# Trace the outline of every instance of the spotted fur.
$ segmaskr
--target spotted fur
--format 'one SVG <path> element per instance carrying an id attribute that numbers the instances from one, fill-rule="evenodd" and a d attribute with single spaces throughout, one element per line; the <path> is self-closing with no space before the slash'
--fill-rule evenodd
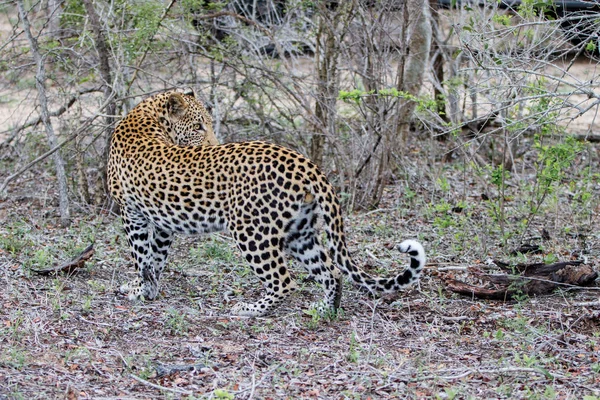
<path id="1" fill-rule="evenodd" d="M 160 278 L 174 234 L 197 234 L 225 230 L 230 232 L 243 256 L 265 288 L 265 295 L 255 303 L 238 303 L 233 309 L 233 314 L 254 316 L 264 314 L 288 297 L 295 287 L 285 262 L 286 255 L 297 260 L 324 289 L 323 309 L 336 310 L 340 304 L 342 287 L 340 270 L 354 283 L 372 293 L 399 291 L 418 280 L 425 262 L 425 254 L 422 246 L 414 240 L 403 241 L 397 248 L 411 257 L 410 264 L 404 272 L 393 278 L 373 278 L 357 267 L 351 258 L 345 242 L 341 208 L 334 189 L 316 165 L 299 153 L 277 145 L 261 142 L 230 143 L 216 146 L 208 114 L 196 100 L 185 97 L 186 108 L 173 92 L 152 97 L 138 105 L 116 128 L 112 142 L 109 165 L 110 190 L 121 207 L 123 221 L 140 277 L 121 288 L 132 299 L 157 297 Z M 185 146 L 187 135 L 195 136 L 197 131 L 184 129 L 202 125 L 204 137 L 199 146 Z M 315 225 L 320 214 L 323 218 L 327 241 L 327 250 L 323 247 Z"/>

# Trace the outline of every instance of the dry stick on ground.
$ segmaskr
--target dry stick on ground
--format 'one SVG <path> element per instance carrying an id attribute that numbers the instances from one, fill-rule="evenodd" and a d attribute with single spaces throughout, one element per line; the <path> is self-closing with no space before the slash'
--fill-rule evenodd
<path id="1" fill-rule="evenodd" d="M 27 37 L 31 47 L 31 51 L 37 67 L 36 76 L 36 85 L 38 92 L 40 106 L 41 118 L 46 130 L 47 138 L 50 147 L 55 147 L 57 143 L 57 139 L 51 122 L 48 107 L 48 99 L 45 82 L 46 78 L 45 67 L 45 58 L 41 55 L 38 44 L 37 39 L 32 35 L 30 23 L 22 0 L 17 2 L 20 17 L 23 24 L 25 34 Z M 59 152 L 55 152 L 53 155 L 59 189 L 59 206 L 61 218 L 61 224 L 65 227 L 69 225 L 70 221 L 70 214 L 67 182 L 64 161 Z"/>
<path id="2" fill-rule="evenodd" d="M 443 376 L 436 374 L 410 379 L 413 382 L 435 379 L 440 379 L 449 380 L 460 379 L 473 374 L 494 374 L 517 373 L 529 373 L 542 375 L 549 379 L 560 378 L 564 376 L 557 373 L 550 373 L 541 369 L 525 367 L 502 367 L 504 368 L 492 369 L 468 369 L 455 375 Z"/>
<path id="3" fill-rule="evenodd" d="M 73 140 L 91 125 L 91 124 L 96 118 L 100 116 L 100 112 L 113 100 L 114 94 L 104 102 L 100 107 L 95 115 L 94 115 L 84 122 L 85 123 L 70 136 L 61 143 L 55 146 L 45 153 L 35 159 L 13 174 L 7 177 L 4 182 L 0 188 L 0 193 L 4 192 L 9 183 L 15 179 L 34 165 L 44 160 L 49 156 L 53 154 L 65 145 Z"/>
<path id="4" fill-rule="evenodd" d="M 539 263 L 515 266 L 515 271 L 523 275 L 501 274 L 485 274 L 474 271 L 473 273 L 481 280 L 487 281 L 491 288 L 475 286 L 450 278 L 442 278 L 448 289 L 454 292 L 483 299 L 502 300 L 508 300 L 517 294 L 536 295 L 549 293 L 559 286 L 584 286 L 592 284 L 598 275 L 589 265 L 584 265 L 582 261 L 566 261 L 547 265 Z M 497 265 L 506 270 L 506 264 L 496 261 Z"/>
<path id="5" fill-rule="evenodd" d="M 64 272 L 69 273 L 84 266 L 86 261 L 90 259 L 94 253 L 93 243 L 81 252 L 81 253 L 71 260 L 64 263 L 57 267 L 53 267 L 39 270 L 33 268 L 32 271 L 38 274 L 43 275 L 56 274 L 60 272 Z"/>

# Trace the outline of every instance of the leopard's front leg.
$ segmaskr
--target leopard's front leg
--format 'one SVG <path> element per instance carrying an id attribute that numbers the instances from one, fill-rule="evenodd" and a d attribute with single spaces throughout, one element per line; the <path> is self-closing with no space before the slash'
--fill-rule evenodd
<path id="1" fill-rule="evenodd" d="M 130 300 L 137 300 L 142 299 L 151 300 L 157 297 L 159 288 L 159 280 L 167 259 L 168 251 L 172 242 L 172 233 L 160 229 L 152 224 L 140 213 L 124 208 L 122 209 L 122 217 L 125 230 L 139 276 L 134 280 L 124 284 L 120 288 L 121 293 L 126 294 Z"/>

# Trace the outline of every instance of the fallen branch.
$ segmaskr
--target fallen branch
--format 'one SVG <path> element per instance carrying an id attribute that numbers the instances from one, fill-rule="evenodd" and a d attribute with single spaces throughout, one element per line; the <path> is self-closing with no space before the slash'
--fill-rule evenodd
<path id="1" fill-rule="evenodd" d="M 43 275 L 57 274 L 61 272 L 70 273 L 74 271 L 83 267 L 86 261 L 90 259 L 94 253 L 94 249 L 92 244 L 82 251 L 78 256 L 67 262 L 57 267 L 52 267 L 40 270 L 36 269 L 32 269 L 32 271 L 38 274 Z"/>
<path id="2" fill-rule="evenodd" d="M 581 260 L 547 264 L 537 263 L 531 264 L 521 264 L 512 267 L 505 263 L 495 261 L 502 269 L 509 272 L 508 274 L 486 274 L 472 269 L 472 273 L 481 281 L 487 282 L 487 287 L 476 286 L 451 278 L 442 278 L 448 289 L 456 293 L 488 300 L 510 300 L 516 295 L 538 295 L 550 293 L 559 286 L 586 286 L 592 284 L 598 275 L 589 265 L 585 265 Z"/>

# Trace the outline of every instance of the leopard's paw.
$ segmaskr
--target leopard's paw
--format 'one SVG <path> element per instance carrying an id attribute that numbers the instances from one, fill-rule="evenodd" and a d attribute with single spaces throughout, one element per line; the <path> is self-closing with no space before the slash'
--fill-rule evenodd
<path id="1" fill-rule="evenodd" d="M 260 316 L 264 313 L 257 309 L 251 304 L 239 302 L 231 308 L 231 315 L 241 316 L 254 317 Z"/>
<path id="2" fill-rule="evenodd" d="M 324 300 L 312 303 L 309 309 L 304 312 L 310 315 L 314 315 L 315 313 L 321 317 L 328 318 L 332 318 L 337 315 L 337 311 L 335 307 Z"/>
<path id="3" fill-rule="evenodd" d="M 138 277 L 133 280 L 128 282 L 121 285 L 119 289 L 119 292 L 126 295 L 136 290 L 137 289 L 141 288 L 142 284 L 142 279 Z"/>
<path id="4" fill-rule="evenodd" d="M 150 285 L 144 282 L 139 277 L 135 279 L 122 285 L 119 289 L 120 293 L 126 295 L 130 301 L 147 300 L 152 300 L 157 296 L 158 292 L 158 288 L 154 288 Z"/>

